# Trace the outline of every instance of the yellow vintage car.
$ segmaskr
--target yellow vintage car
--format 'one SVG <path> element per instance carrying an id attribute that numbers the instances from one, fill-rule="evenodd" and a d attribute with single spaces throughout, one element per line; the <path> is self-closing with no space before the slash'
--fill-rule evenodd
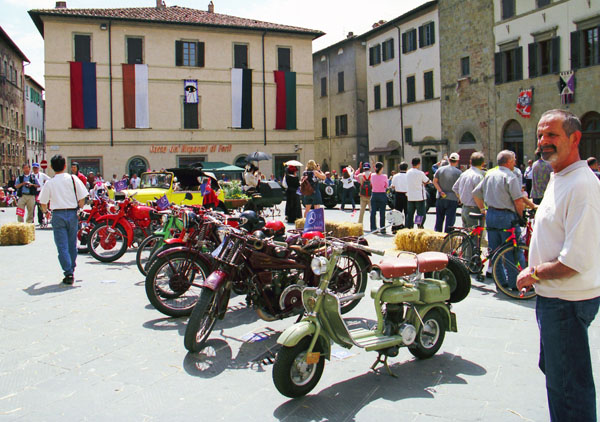
<path id="1" fill-rule="evenodd" d="M 127 189 L 114 193 L 114 200 L 121 200 L 128 196 L 135 195 L 135 199 L 142 203 L 147 203 L 150 201 L 154 201 L 166 194 L 169 201 L 177 205 L 202 205 L 203 201 L 203 197 L 200 188 L 203 178 L 207 177 L 213 179 L 215 177 L 210 173 L 204 172 L 199 168 L 174 168 L 163 171 L 153 171 L 142 173 L 140 177 L 140 188 L 136 189 Z M 218 198 L 222 201 L 224 197 L 223 191 L 218 191 Z M 192 199 L 185 199 L 186 192 L 192 194 Z M 216 183 L 211 183 L 213 187 L 218 186 Z"/>

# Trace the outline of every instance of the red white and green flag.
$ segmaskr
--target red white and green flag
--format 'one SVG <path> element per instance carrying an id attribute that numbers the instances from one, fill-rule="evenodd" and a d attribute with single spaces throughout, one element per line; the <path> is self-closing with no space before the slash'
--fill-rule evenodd
<path id="1" fill-rule="evenodd" d="M 124 128 L 149 128 L 148 86 L 148 66 L 145 64 L 122 64 L 123 80 L 124 121 Z"/>
<path id="2" fill-rule="evenodd" d="M 276 122 L 275 129 L 292 130 L 297 130 L 296 111 L 296 72 L 278 71 L 274 71 L 274 75 L 276 86 Z"/>

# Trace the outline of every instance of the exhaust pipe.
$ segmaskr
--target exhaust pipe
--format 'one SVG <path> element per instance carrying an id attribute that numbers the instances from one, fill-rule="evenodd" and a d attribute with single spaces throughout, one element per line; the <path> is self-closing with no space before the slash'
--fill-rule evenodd
<path id="1" fill-rule="evenodd" d="M 339 300 L 340 303 L 344 303 L 350 301 L 363 298 L 365 295 L 365 293 L 358 293 L 356 294 L 344 297 L 340 299 Z"/>

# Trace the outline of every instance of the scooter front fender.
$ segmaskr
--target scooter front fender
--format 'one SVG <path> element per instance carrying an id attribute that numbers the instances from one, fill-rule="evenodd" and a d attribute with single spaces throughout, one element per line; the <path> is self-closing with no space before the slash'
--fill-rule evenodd
<path id="1" fill-rule="evenodd" d="M 457 332 L 456 316 L 448 307 L 445 303 L 434 303 L 421 306 L 416 306 L 416 309 L 422 319 L 430 310 L 435 309 L 439 309 L 446 318 L 447 325 L 445 330 L 452 332 Z M 415 308 L 410 308 L 407 313 L 406 319 L 418 330 L 421 325 L 421 321 L 415 313 Z"/>
<path id="2" fill-rule="evenodd" d="M 310 321 L 301 321 L 288 328 L 278 337 L 277 343 L 282 345 L 285 347 L 295 347 L 303 338 L 313 336 L 316 331 L 316 327 L 314 323 Z M 329 341 L 322 335 L 320 335 L 318 340 L 321 347 L 322 353 L 325 358 L 329 360 L 331 355 L 331 346 Z"/>

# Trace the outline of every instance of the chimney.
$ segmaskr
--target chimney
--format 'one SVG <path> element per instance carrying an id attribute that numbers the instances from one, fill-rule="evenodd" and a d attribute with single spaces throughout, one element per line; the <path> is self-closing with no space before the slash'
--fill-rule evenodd
<path id="1" fill-rule="evenodd" d="M 164 1 L 162 0 L 156 0 L 156 6 L 159 10 L 160 9 L 166 8 L 166 5 Z"/>
<path id="2" fill-rule="evenodd" d="M 212 0 L 211 0 L 209 4 L 208 5 L 208 13 L 214 13 L 214 5 Z"/>
<path id="3" fill-rule="evenodd" d="M 67 7 L 67 2 L 65 1 L 56 1 L 55 8 L 58 9 L 66 9 Z"/>
<path id="4" fill-rule="evenodd" d="M 348 39 L 354 37 L 354 33 L 351 31 L 352 32 L 348 32 L 347 37 Z"/>

